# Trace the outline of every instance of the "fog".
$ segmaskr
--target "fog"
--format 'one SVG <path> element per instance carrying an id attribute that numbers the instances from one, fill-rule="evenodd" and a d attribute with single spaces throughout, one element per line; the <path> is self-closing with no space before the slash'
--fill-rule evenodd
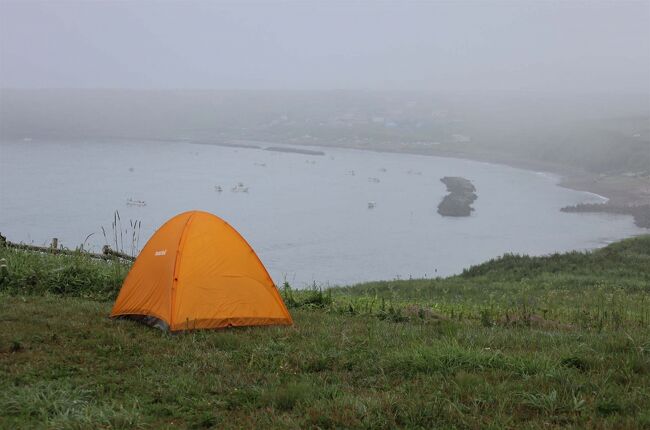
<path id="1" fill-rule="evenodd" d="M 650 428 L 650 0 L 0 0 L 0 428 L 530 428 Z"/>
<path id="2" fill-rule="evenodd" d="M 377 90 L 426 90 L 464 92 L 490 91 L 576 93 L 584 92 L 625 93 L 650 93 L 650 2 L 547 2 L 535 1 L 505 2 L 348 2 L 179 2 L 9 1 L 0 1 L 0 88 L 260 89 L 301 90 L 356 89 Z"/>
<path id="3" fill-rule="evenodd" d="M 83 242 L 97 250 L 103 243 L 99 228 L 110 223 L 116 210 L 142 225 L 143 240 L 171 216 L 194 207 L 224 216 L 248 237 L 278 281 L 287 276 L 302 286 L 315 282 L 343 284 L 375 279 L 454 274 L 469 266 L 510 251 L 538 255 L 558 251 L 589 249 L 645 231 L 650 225 L 650 2 L 641 2 L 315 2 L 62 1 L 22 2 L 0 0 L 0 231 L 20 241 L 44 244 L 54 234 L 71 249 Z"/>

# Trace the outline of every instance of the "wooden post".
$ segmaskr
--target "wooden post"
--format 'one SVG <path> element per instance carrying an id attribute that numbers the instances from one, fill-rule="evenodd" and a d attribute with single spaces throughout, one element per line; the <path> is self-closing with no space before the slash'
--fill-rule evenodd
<path id="1" fill-rule="evenodd" d="M 2 258 L 4 259 L 0 259 L 0 285 L 8 276 L 8 268 L 6 259 Z"/>

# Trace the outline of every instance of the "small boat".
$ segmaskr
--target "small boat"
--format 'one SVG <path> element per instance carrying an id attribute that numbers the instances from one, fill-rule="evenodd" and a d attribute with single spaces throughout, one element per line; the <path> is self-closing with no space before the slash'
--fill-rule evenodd
<path id="1" fill-rule="evenodd" d="M 146 206 L 146 202 L 142 200 L 137 200 L 130 198 L 128 198 L 126 202 L 127 206 L 135 206 L 142 207 Z"/>
<path id="2" fill-rule="evenodd" d="M 220 185 L 216 185 L 214 188 L 216 192 L 217 192 L 221 193 L 223 190 L 221 186 Z"/>
<path id="3" fill-rule="evenodd" d="M 368 209 L 372 209 L 375 208 L 376 204 L 374 201 L 369 201 L 367 205 Z"/>
<path id="4" fill-rule="evenodd" d="M 231 190 L 233 192 L 241 192 L 248 193 L 249 186 L 243 186 L 245 185 L 241 182 L 239 182 L 236 186 L 232 187 Z"/>

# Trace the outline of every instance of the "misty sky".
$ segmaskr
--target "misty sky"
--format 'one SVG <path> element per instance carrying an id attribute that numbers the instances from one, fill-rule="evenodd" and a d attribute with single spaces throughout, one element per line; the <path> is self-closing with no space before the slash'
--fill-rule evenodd
<path id="1" fill-rule="evenodd" d="M 36 2 L 0 0 L 0 86 L 14 88 L 203 88 L 226 89 L 415 89 L 465 91 L 483 90 L 585 92 L 650 92 L 650 2 L 524 2 L 337 2 L 211 2 L 135 1 L 131 2 L 59 1 Z"/>

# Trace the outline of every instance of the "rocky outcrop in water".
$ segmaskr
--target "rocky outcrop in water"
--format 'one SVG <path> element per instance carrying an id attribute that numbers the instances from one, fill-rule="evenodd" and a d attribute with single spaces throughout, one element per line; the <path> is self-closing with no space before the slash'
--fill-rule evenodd
<path id="1" fill-rule="evenodd" d="M 608 203 L 588 204 L 584 203 L 572 206 L 568 206 L 561 209 L 562 212 L 575 213 L 603 213 L 620 214 L 633 215 L 636 226 L 644 228 L 650 228 L 650 205 L 616 205 Z"/>
<path id="2" fill-rule="evenodd" d="M 472 183 L 467 179 L 460 177 L 444 177 L 440 179 L 446 186 L 449 193 L 441 202 L 438 206 L 438 213 L 443 216 L 460 217 L 470 216 L 472 211 L 474 210 L 471 206 L 473 202 L 477 199 L 476 189 Z"/>

